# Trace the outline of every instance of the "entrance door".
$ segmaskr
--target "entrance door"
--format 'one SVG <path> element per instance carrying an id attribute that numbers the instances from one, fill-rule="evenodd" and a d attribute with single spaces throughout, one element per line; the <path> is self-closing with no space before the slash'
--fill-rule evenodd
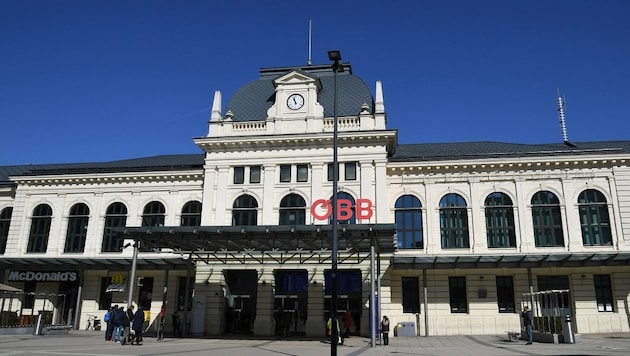
<path id="1" fill-rule="evenodd" d="M 339 321 L 340 328 L 344 330 L 344 315 L 348 310 L 351 315 L 351 329 L 357 332 L 360 330 L 360 323 L 362 311 L 362 279 L 360 270 L 338 270 L 337 277 L 337 305 L 336 316 Z M 332 298 L 332 281 L 331 270 L 325 271 L 325 321 L 329 320 Z"/>
<path id="2" fill-rule="evenodd" d="M 226 270 L 224 273 L 226 281 L 226 301 L 227 305 L 225 314 L 226 328 L 226 333 L 252 333 L 256 312 L 257 288 L 257 274 L 256 270 Z"/>
<path id="3" fill-rule="evenodd" d="M 276 270 L 274 273 L 275 284 L 274 307 L 275 334 L 281 336 L 285 336 L 305 335 L 305 325 L 307 318 L 308 280 L 308 274 L 306 270 Z"/>

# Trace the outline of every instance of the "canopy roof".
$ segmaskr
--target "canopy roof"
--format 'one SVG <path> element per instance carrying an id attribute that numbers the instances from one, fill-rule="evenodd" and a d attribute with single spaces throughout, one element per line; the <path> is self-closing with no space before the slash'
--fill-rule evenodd
<path id="1" fill-rule="evenodd" d="M 595 253 L 563 253 L 541 254 L 507 254 L 485 255 L 464 255 L 460 256 L 448 255 L 414 256 L 395 256 L 393 260 L 394 269 L 441 269 L 464 268 L 506 268 L 567 267 L 604 266 L 618 266 L 630 264 L 630 253 L 606 252 L 599 252 Z"/>
<path id="2" fill-rule="evenodd" d="M 332 252 L 332 225 L 260 226 L 209 226 L 187 227 L 178 226 L 164 227 L 127 227 L 114 229 L 122 234 L 122 237 L 149 244 L 154 249 L 171 249 L 174 253 L 194 255 L 208 262 L 217 261 L 224 263 L 231 261 L 256 261 L 262 264 L 265 260 L 273 260 L 279 263 L 284 263 L 292 259 L 298 259 L 300 263 L 311 263 L 322 264 L 330 259 Z M 373 245 L 377 254 L 393 254 L 396 249 L 395 233 L 396 229 L 394 224 L 350 224 L 338 226 L 337 246 L 340 257 L 339 263 L 359 263 L 369 257 Z"/>

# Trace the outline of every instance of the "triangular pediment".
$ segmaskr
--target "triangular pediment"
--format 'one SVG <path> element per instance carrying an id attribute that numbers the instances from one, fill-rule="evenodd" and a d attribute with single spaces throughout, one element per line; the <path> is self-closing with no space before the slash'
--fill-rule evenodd
<path id="1" fill-rule="evenodd" d="M 321 88 L 321 83 L 319 78 L 312 76 L 308 73 L 300 70 L 295 70 L 281 76 L 274 80 L 274 86 L 302 84 L 314 83 L 319 91 Z"/>

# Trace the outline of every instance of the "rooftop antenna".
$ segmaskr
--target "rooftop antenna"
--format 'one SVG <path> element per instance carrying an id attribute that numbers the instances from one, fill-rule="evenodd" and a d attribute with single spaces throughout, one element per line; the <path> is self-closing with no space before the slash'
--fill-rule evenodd
<path id="1" fill-rule="evenodd" d="M 309 66 L 312 65 L 311 55 L 312 49 L 312 19 L 309 19 L 309 24 L 308 43 L 308 61 L 307 63 Z"/>
<path id="2" fill-rule="evenodd" d="M 565 113 L 565 99 L 560 94 L 559 89 L 557 89 L 557 95 L 558 109 L 559 117 L 561 128 L 562 133 L 563 141 L 565 144 L 573 147 L 574 145 L 573 144 L 569 142 L 567 131 Z"/>

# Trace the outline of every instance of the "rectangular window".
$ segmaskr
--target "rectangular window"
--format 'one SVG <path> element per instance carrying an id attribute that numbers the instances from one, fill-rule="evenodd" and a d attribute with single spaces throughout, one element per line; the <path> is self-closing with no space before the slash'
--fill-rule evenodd
<path id="1" fill-rule="evenodd" d="M 420 313 L 419 290 L 419 285 L 417 277 L 402 277 L 402 299 L 403 313 Z"/>
<path id="2" fill-rule="evenodd" d="M 334 174 L 334 170 L 333 167 L 334 167 L 332 163 L 330 163 L 328 164 L 328 168 L 327 175 L 328 181 L 333 181 Z M 337 179 L 339 176 L 339 172 L 337 172 Z"/>
<path id="3" fill-rule="evenodd" d="M 594 282 L 596 298 L 598 312 L 614 312 L 613 304 L 614 300 L 613 296 L 611 283 L 609 275 L 594 275 Z"/>
<path id="4" fill-rule="evenodd" d="M 306 164 L 298 164 L 297 167 L 297 182 L 307 182 L 308 180 L 308 165 Z"/>
<path id="5" fill-rule="evenodd" d="M 34 281 L 26 281 L 23 286 L 24 296 L 23 308 L 34 308 L 35 302 L 35 298 L 36 282 Z"/>
<path id="6" fill-rule="evenodd" d="M 249 175 L 250 183 L 260 183 L 261 181 L 261 166 L 253 166 L 249 167 L 250 170 Z"/>
<path id="7" fill-rule="evenodd" d="M 234 184 L 242 184 L 244 183 L 244 179 L 245 167 L 241 166 L 237 166 L 239 167 L 234 167 L 234 175 L 233 180 Z"/>
<path id="8" fill-rule="evenodd" d="M 356 180 L 357 178 L 356 173 L 357 163 L 355 162 L 348 162 L 347 164 L 346 162 L 344 166 L 345 170 L 345 180 L 349 181 Z"/>
<path id="9" fill-rule="evenodd" d="M 449 277 L 449 297 L 451 313 L 468 313 L 467 306 L 466 283 L 465 277 Z"/>
<path id="10" fill-rule="evenodd" d="M 291 182 L 291 165 L 281 165 L 280 168 L 280 182 Z"/>
<path id="11" fill-rule="evenodd" d="M 106 290 L 110 283 L 112 278 L 110 277 L 102 277 L 101 280 L 100 297 L 98 302 L 99 304 L 99 309 L 102 310 L 107 310 L 111 307 L 113 296 L 113 292 L 111 292 L 107 293 Z"/>
<path id="12" fill-rule="evenodd" d="M 186 287 L 187 289 L 186 281 L 186 277 L 179 277 L 178 289 L 178 293 L 177 310 L 180 311 L 184 311 L 186 304 Z M 192 310 L 193 292 L 194 279 L 191 277 L 189 280 L 189 284 L 188 303 L 187 305 L 188 311 Z"/>
<path id="13" fill-rule="evenodd" d="M 498 305 L 499 313 L 515 313 L 515 302 L 514 293 L 513 280 L 512 276 L 496 276 L 497 296 L 497 301 Z"/>

